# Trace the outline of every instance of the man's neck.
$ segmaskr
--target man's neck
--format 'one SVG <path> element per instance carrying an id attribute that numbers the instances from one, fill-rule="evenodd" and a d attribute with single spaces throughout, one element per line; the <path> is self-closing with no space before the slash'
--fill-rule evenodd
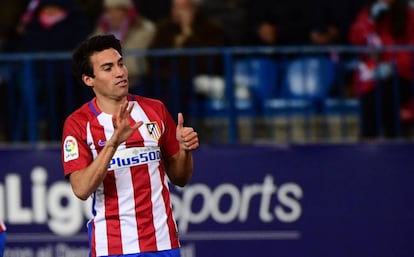
<path id="1" fill-rule="evenodd" d="M 113 115 L 117 114 L 119 110 L 121 104 L 125 102 L 127 100 L 127 96 L 126 96 L 121 99 L 117 100 L 115 99 L 111 99 L 99 97 L 96 98 L 96 103 L 100 110 L 105 113 Z"/>

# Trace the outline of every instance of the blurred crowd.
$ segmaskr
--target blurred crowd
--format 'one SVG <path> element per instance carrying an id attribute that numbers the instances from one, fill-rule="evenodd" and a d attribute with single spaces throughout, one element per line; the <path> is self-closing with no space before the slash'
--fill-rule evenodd
<path id="1" fill-rule="evenodd" d="M 414 44 L 414 12 L 412 0 L 224 0 L 33 0 L 2 0 L 0 4 L 0 51 L 5 52 L 70 51 L 83 39 L 96 34 L 114 34 L 121 42 L 126 51 L 161 48 L 178 48 L 232 46 L 276 46 L 299 45 L 360 45 L 365 46 L 404 45 Z M 381 55 L 366 53 L 362 56 L 354 77 L 358 89 L 353 90 L 355 95 L 361 96 L 364 119 L 371 124 L 377 123 L 372 113 L 376 107 L 373 88 L 381 85 L 384 99 L 389 99 L 392 78 L 397 77 L 400 87 L 399 101 L 402 110 L 409 110 L 405 114 L 407 119 L 413 119 L 410 83 L 413 79 L 412 56 L 404 52 L 394 55 L 386 52 Z M 190 78 L 186 78 L 189 60 L 177 60 L 177 68 L 173 72 L 168 62 L 159 59 L 156 64 L 142 58 L 125 57 L 132 85 L 138 84 L 144 73 L 147 79 L 151 78 L 151 67 L 159 65 L 158 80 L 161 85 L 167 85 L 177 73 L 181 78 L 182 97 L 186 98 L 187 87 L 191 84 Z M 395 103 L 393 99 L 382 103 L 384 110 L 383 124 L 389 124 L 389 120 L 395 116 L 395 111 L 389 111 Z M 220 63 L 211 64 L 211 59 L 200 58 L 196 62 L 196 70 L 201 73 L 213 65 L 220 72 Z M 170 87 L 166 86 L 158 94 L 159 99 L 171 97 Z M 375 129 L 368 127 L 364 134 L 368 136 L 375 136 Z M 380 84 L 374 81 L 375 74 L 380 74 Z M 387 128 L 389 135 L 395 133 L 392 128 Z"/>
<path id="2" fill-rule="evenodd" d="M 2 51 L 51 51 L 72 49 L 79 40 L 95 33 L 113 33 L 125 43 L 126 47 L 146 48 L 153 44 L 158 47 L 185 47 L 203 45 L 221 45 L 225 46 L 244 45 L 272 45 L 345 44 L 354 43 L 349 37 L 350 27 L 364 8 L 373 6 L 375 2 L 404 2 L 409 6 L 409 0 L 317 0 L 313 1 L 299 0 L 292 1 L 282 0 L 156 0 L 149 1 L 139 0 L 5 0 L 0 2 L 0 41 Z M 164 35 L 165 30 L 174 36 L 174 42 L 169 41 L 170 35 Z M 198 36 L 204 36 L 206 40 Z"/>

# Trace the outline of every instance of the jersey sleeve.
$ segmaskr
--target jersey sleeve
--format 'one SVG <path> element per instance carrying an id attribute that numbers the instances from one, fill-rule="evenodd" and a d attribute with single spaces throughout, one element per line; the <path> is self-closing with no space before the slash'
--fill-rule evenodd
<path id="1" fill-rule="evenodd" d="M 93 159 L 91 152 L 87 143 L 85 134 L 87 134 L 82 131 L 86 129 L 86 122 L 84 128 L 82 130 L 82 125 L 78 119 L 76 119 L 71 115 L 65 122 L 63 130 L 62 151 L 62 160 L 64 172 L 64 176 L 66 177 L 75 171 L 77 171 L 87 167 L 91 163 Z"/>

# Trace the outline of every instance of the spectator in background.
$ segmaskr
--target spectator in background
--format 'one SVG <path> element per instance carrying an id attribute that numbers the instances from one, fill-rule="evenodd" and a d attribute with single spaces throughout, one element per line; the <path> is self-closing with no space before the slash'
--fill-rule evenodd
<path id="1" fill-rule="evenodd" d="M 132 1 L 133 0 L 104 0 L 104 11 L 100 19 L 97 27 L 94 33 L 95 35 L 102 34 L 113 34 L 117 39 L 121 41 L 123 48 L 127 52 L 130 50 L 140 50 L 148 48 L 155 34 L 156 28 L 152 22 L 139 14 Z M 133 56 L 128 56 L 128 52 L 125 58 L 125 62 L 129 69 L 130 83 L 132 87 L 136 85 L 141 75 L 146 72 L 147 68 L 144 58 L 136 58 Z"/>
<path id="2" fill-rule="evenodd" d="M 201 14 L 200 9 L 200 4 L 198 0 L 172 0 L 171 16 L 161 21 L 157 24 L 157 33 L 151 45 L 151 49 L 160 48 L 171 48 L 175 49 L 205 47 L 219 47 L 225 45 L 225 36 L 223 28 L 220 23 Z M 197 59 L 190 56 L 181 56 L 170 58 L 163 58 L 158 61 L 153 59 L 151 68 L 152 75 L 156 74 L 159 84 L 162 87 L 158 93 L 152 92 L 148 93 L 154 97 L 161 98 L 166 104 L 170 111 L 183 111 L 184 115 L 188 112 L 189 104 L 191 100 L 193 81 L 193 77 L 199 74 L 208 74 L 206 75 L 220 74 L 222 70 L 219 56 L 203 56 L 197 55 Z M 174 97 L 179 97 L 179 106 L 175 105 L 173 102 Z M 178 93 L 173 91 L 172 83 L 178 86 Z M 153 89 L 153 86 L 148 89 Z"/>
<path id="3" fill-rule="evenodd" d="M 171 16 L 165 19 L 160 21 L 157 25 L 158 30 L 152 44 L 152 48 L 184 48 L 193 47 L 216 46 L 223 46 L 225 41 L 222 26 L 218 21 L 214 20 L 214 21 L 202 15 L 200 11 L 200 0 L 173 0 L 172 3 Z"/>
<path id="4" fill-rule="evenodd" d="M 247 6 L 246 29 L 246 33 L 244 37 L 244 44 L 252 46 L 263 46 L 268 47 L 293 45 L 306 46 L 319 46 L 343 44 L 347 44 L 347 37 L 348 29 L 362 2 L 367 0 L 312 0 L 314 1 L 300 0 L 285 1 L 279 0 L 248 0 Z M 338 59 L 338 53 L 334 51 L 327 52 L 328 49 L 321 48 L 322 52 L 306 53 L 296 51 L 294 52 L 284 53 L 276 52 L 271 55 L 267 54 L 264 57 L 271 57 L 279 62 L 278 68 L 281 74 L 285 74 L 284 69 L 287 69 L 290 60 L 309 56 L 310 55 L 318 57 L 328 58 L 335 63 Z M 344 77 L 345 83 L 334 81 L 329 86 L 329 95 L 342 96 L 347 95 L 351 73 L 347 71 Z M 277 83 L 273 86 L 276 93 L 281 91 L 284 83 Z M 342 61 L 348 56 L 341 55 Z"/>
<path id="5" fill-rule="evenodd" d="M 363 55 L 356 76 L 355 86 L 356 93 L 360 95 L 362 107 L 362 117 L 363 127 L 362 136 L 368 138 L 374 138 L 379 136 L 392 137 L 398 136 L 398 128 L 400 120 L 400 108 L 404 105 L 409 104 L 412 94 L 411 86 L 413 77 L 413 55 L 408 52 L 402 51 L 392 52 L 388 51 L 378 52 L 374 49 L 381 46 L 402 45 L 410 45 L 414 44 L 414 10 L 408 6 L 407 0 L 376 0 L 371 2 L 368 6 L 362 9 L 350 29 L 349 34 L 349 39 L 352 44 L 356 45 L 369 46 L 373 48 L 372 53 Z M 379 117 L 382 121 L 383 135 L 380 134 L 380 129 L 377 125 Z M 381 104 L 381 114 L 377 114 L 377 105 Z"/>
<path id="6" fill-rule="evenodd" d="M 249 10 L 246 15 L 246 19 L 245 23 L 246 27 L 245 34 L 242 35 L 242 42 L 247 45 L 258 46 L 274 46 L 279 43 L 279 18 L 277 12 L 277 1 L 261 0 L 254 1 L 250 0 L 246 4 L 246 9 Z"/>
<path id="7" fill-rule="evenodd" d="M 14 39 L 16 34 L 15 29 L 16 25 L 20 19 L 20 17 L 26 7 L 27 1 L 25 0 L 2 0 L 0 3 L 0 52 L 8 52 L 10 47 L 14 44 Z M 9 61 L 2 59 L 0 63 L 0 95 L 4 96 L 4 100 L 0 102 L 0 108 L 4 110 L 8 110 L 9 102 L 14 100 L 7 97 L 6 96 L 10 95 L 10 91 L 15 89 L 12 85 L 11 87 L 9 80 L 15 77 L 12 72 L 15 62 Z M 0 113 L 0 141 L 8 141 L 11 137 L 11 128 L 16 129 L 10 124 L 9 120 L 15 118 L 7 111 Z"/>
<path id="8" fill-rule="evenodd" d="M 316 0 L 312 1 L 302 0 L 287 1 L 275 0 L 248 0 L 246 8 L 248 10 L 246 18 L 246 33 L 243 40 L 245 44 L 252 45 L 272 46 L 277 45 L 316 45 L 339 44 L 347 43 L 347 36 L 348 28 L 362 4 L 365 0 Z"/>
<path id="9" fill-rule="evenodd" d="M 309 32 L 309 37 L 311 44 L 319 46 L 330 45 L 349 45 L 348 32 L 351 25 L 361 8 L 366 5 L 367 0 L 338 0 L 334 1 L 326 0 L 314 0 L 315 5 L 311 11 L 315 16 L 315 22 Z M 338 52 L 334 50 L 328 53 L 331 60 L 337 64 L 338 71 L 341 71 L 337 73 L 338 79 L 334 80 L 332 85 L 329 90 L 329 95 L 336 97 L 348 97 L 352 96 L 352 87 L 353 73 L 352 69 L 347 67 L 346 64 L 351 62 L 355 55 L 345 52 Z"/>
<path id="10" fill-rule="evenodd" d="M 10 47 L 10 51 L 21 52 L 59 52 L 70 51 L 74 48 L 85 38 L 92 32 L 92 24 L 88 22 L 84 15 L 80 10 L 74 0 L 42 0 L 38 1 L 32 0 L 29 4 L 23 17 L 21 22 L 16 29 L 19 34 Z M 61 133 L 59 131 L 62 127 L 66 113 L 74 109 L 84 102 L 83 97 L 90 94 L 81 88 L 77 88 L 72 94 L 68 94 L 67 87 L 73 83 L 69 62 L 59 59 L 49 60 L 39 59 L 32 62 L 33 72 L 36 78 L 32 78 L 36 93 L 36 103 L 38 106 L 39 127 L 41 131 L 40 136 L 40 140 L 56 140 Z M 64 103 L 51 107 L 52 99 L 61 99 L 64 95 Z M 15 76 L 23 76 L 24 69 L 18 67 L 14 69 Z"/>
<path id="11" fill-rule="evenodd" d="M 4 0 L 0 2 L 0 51 L 6 51 L 10 41 L 12 41 L 15 35 L 15 29 L 16 25 L 20 18 L 21 14 L 24 10 L 27 4 L 25 0 Z"/>
<path id="12" fill-rule="evenodd" d="M 202 2 L 201 12 L 205 15 L 211 18 L 218 19 L 221 23 L 226 36 L 226 44 L 233 46 L 238 46 L 242 44 L 242 37 L 245 32 L 244 20 L 246 15 L 250 10 L 246 9 L 246 4 L 247 0 L 207 0 Z"/>
<path id="13" fill-rule="evenodd" d="M 21 18 L 16 26 L 16 33 L 20 35 L 24 33 L 26 28 L 27 24 L 32 21 L 34 13 L 37 9 L 39 7 L 40 1 L 41 0 L 30 0 L 28 4 L 27 5 L 26 9 L 21 17 Z"/>
<path id="14" fill-rule="evenodd" d="M 76 3 L 72 0 L 42 0 L 30 2 L 22 21 L 16 29 L 20 35 L 11 50 L 22 52 L 43 51 L 51 52 L 52 51 L 67 51 L 73 49 L 80 41 L 86 37 L 91 30 L 91 26 L 77 7 Z"/>
<path id="15" fill-rule="evenodd" d="M 313 24 L 309 34 L 311 43 L 318 45 L 329 45 L 339 44 L 341 45 L 348 44 L 348 34 L 349 28 L 361 8 L 365 5 L 368 0 L 338 0 L 334 1 L 328 0 L 317 0 L 311 11 L 316 16 L 315 24 Z"/>
<path id="16" fill-rule="evenodd" d="M 300 0 L 293 1 L 269 0 L 249 0 L 246 5 L 247 11 L 248 9 L 246 20 L 246 31 L 245 42 L 250 45 L 265 45 L 265 46 L 278 44 L 279 45 L 292 45 L 309 44 L 309 32 L 315 22 L 316 16 L 313 12 L 315 3 L 314 1 Z"/>

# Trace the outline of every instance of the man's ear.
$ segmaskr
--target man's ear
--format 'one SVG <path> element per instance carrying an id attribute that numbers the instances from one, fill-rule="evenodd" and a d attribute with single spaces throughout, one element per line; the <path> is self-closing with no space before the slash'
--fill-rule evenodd
<path id="1" fill-rule="evenodd" d="M 93 87 L 93 77 L 91 77 L 87 75 L 83 74 L 82 76 L 82 80 L 87 86 L 92 87 Z"/>

